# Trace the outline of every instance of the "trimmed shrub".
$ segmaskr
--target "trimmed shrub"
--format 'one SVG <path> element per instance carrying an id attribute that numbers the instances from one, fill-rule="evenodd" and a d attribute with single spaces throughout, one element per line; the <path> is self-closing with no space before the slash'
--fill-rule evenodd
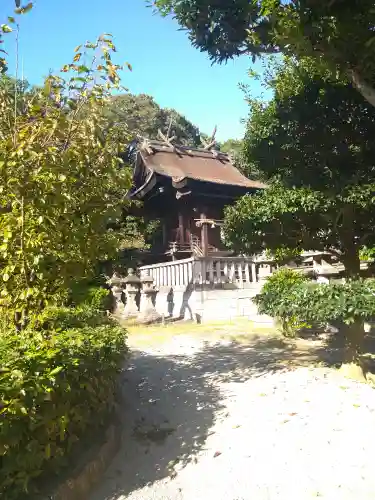
<path id="1" fill-rule="evenodd" d="M 316 284 L 294 289 L 292 294 L 291 301 L 287 307 L 292 314 L 301 319 L 303 318 L 307 321 L 325 322 L 334 321 L 339 321 L 349 325 L 357 321 L 363 321 L 372 319 L 375 314 L 375 280 L 373 279 L 349 281 L 343 284 Z"/>
<path id="2" fill-rule="evenodd" d="M 75 308 L 71 307 L 58 307 L 52 306 L 45 309 L 37 316 L 31 319 L 30 326 L 32 329 L 48 331 L 50 330 L 61 331 L 72 328 L 81 328 L 87 326 L 93 327 L 105 325 L 116 325 L 115 321 L 109 316 L 87 305 L 83 305 Z"/>
<path id="3" fill-rule="evenodd" d="M 369 320 L 375 316 L 375 279 L 350 281 L 343 284 L 320 284 L 308 283 L 296 276 L 292 276 L 292 270 L 282 270 L 287 272 L 282 276 L 276 276 L 280 273 L 273 274 L 265 285 L 261 293 L 255 299 L 260 312 L 279 318 L 289 326 L 291 322 L 298 325 L 316 323 L 325 323 L 335 321 L 345 323 L 349 325 L 355 322 Z"/>
<path id="4" fill-rule="evenodd" d="M 310 280 L 304 274 L 295 271 L 289 268 L 282 268 L 268 277 L 262 289 L 261 293 L 256 296 L 254 300 L 258 307 L 260 314 L 267 314 L 275 317 L 280 325 L 283 335 L 290 337 L 294 337 L 297 331 L 302 328 L 310 326 L 303 320 L 299 319 L 290 309 L 290 303 L 295 290 L 306 284 Z"/>
<path id="5" fill-rule="evenodd" d="M 47 470 L 58 470 L 75 442 L 80 439 L 89 428 L 102 425 L 113 410 L 116 399 L 116 382 L 126 351 L 126 336 L 124 330 L 111 324 L 103 324 L 98 326 L 84 326 L 58 331 L 40 331 L 27 329 L 21 332 L 6 332 L 0 336 L 0 390 L 1 398 L 0 421 L 0 496 L 9 499 L 16 499 L 33 489 L 33 480 Z M 72 317 L 61 322 L 60 316 L 56 323 L 65 326 L 72 323 Z"/>

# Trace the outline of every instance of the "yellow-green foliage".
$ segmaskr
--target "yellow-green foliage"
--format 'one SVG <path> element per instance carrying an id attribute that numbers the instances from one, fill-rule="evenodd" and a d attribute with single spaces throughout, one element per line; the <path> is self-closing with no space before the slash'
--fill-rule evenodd
<path id="1" fill-rule="evenodd" d="M 43 308 L 46 303 L 60 303 L 73 277 L 89 275 L 98 260 L 109 260 L 117 251 L 126 234 L 117 226 L 128 203 L 125 195 L 131 183 L 129 170 L 120 161 L 119 154 L 125 148 L 123 128 L 120 139 L 115 125 L 109 124 L 104 112 L 114 91 L 121 89 L 119 73 L 122 67 L 112 62 L 111 54 L 115 49 L 109 34 L 77 48 L 72 63 L 64 66 L 59 75 L 50 75 L 41 89 L 34 89 L 28 94 L 16 92 L 12 86 L 0 84 L 0 309 L 7 313 L 29 316 Z"/>
<path id="2" fill-rule="evenodd" d="M 76 320 L 76 327 L 61 331 L 28 330 L 3 332 L 0 336 L 0 395 L 1 399 L 0 420 L 0 498 L 17 499 L 34 485 L 32 481 L 51 465 L 57 471 L 72 446 L 90 426 L 100 425 L 114 407 L 117 377 L 126 352 L 126 333 L 124 329 L 105 321 L 97 326 L 83 326 L 82 321 Z"/>
<path id="3" fill-rule="evenodd" d="M 28 91 L 26 85 L 1 74 L 6 70 L 6 60 L 0 55 L 0 497 L 6 499 L 28 498 L 34 489 L 36 479 L 48 470 L 58 471 L 74 443 L 82 437 L 87 429 L 102 424 L 114 407 L 116 395 L 116 380 L 126 352 L 126 331 L 112 322 L 105 314 L 108 291 L 93 286 L 74 298 L 72 283 L 92 275 L 98 261 L 106 261 L 116 254 L 126 233 L 120 219 L 129 203 L 125 195 L 131 183 L 129 170 L 119 158 L 128 138 L 126 128 L 122 127 L 120 136 L 114 123 L 109 123 L 104 111 L 112 100 L 113 92 L 121 90 L 119 72 L 124 68 L 111 60 L 115 49 L 110 35 L 102 35 L 94 43 L 88 42 L 76 48 L 72 63 L 64 66 L 58 75 L 48 75 L 42 87 Z M 0 35 L 12 32 L 17 16 L 31 10 L 31 2 L 16 9 L 15 16 L 7 18 L 10 25 L 0 25 Z M 56 304 L 70 304 L 78 307 L 56 307 Z M 8 42 L 8 35 L 0 42 Z"/>

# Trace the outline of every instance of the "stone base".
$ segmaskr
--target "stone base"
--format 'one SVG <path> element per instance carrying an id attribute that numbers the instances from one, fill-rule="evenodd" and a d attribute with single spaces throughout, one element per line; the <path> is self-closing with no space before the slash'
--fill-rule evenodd
<path id="1" fill-rule="evenodd" d="M 128 311 L 127 312 L 126 307 L 124 311 L 121 315 L 121 319 L 130 319 L 137 318 L 139 314 L 139 311 L 137 310 L 133 311 L 133 310 Z"/>
<path id="2" fill-rule="evenodd" d="M 137 318 L 137 322 L 141 324 L 149 324 L 161 321 L 162 317 L 154 308 L 152 308 L 138 314 Z"/>
<path id="3" fill-rule="evenodd" d="M 166 318 L 181 319 L 190 320 L 200 322 L 223 321 L 231 320 L 240 317 L 246 317 L 251 321 L 259 324 L 273 326 L 273 319 L 267 316 L 259 314 L 256 306 L 252 299 L 260 292 L 263 283 L 254 283 L 247 288 L 232 288 L 212 289 L 212 287 L 203 287 L 191 290 L 181 287 L 174 287 L 171 292 L 171 287 L 161 287 L 157 296 L 155 306 L 157 311 Z"/>
<path id="4" fill-rule="evenodd" d="M 113 315 L 119 318 L 123 317 L 123 316 L 125 312 L 125 307 L 122 303 L 122 306 L 118 306 L 114 308 L 113 313 Z"/>

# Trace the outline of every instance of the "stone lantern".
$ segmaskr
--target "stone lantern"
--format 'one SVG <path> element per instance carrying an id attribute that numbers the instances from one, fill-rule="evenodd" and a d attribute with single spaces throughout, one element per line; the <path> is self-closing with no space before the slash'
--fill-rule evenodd
<path id="1" fill-rule="evenodd" d="M 134 269 L 130 268 L 129 267 L 127 276 L 124 280 L 126 287 L 126 299 L 127 297 L 124 313 L 124 318 L 130 318 L 138 316 L 138 309 L 136 301 L 136 297 L 139 291 L 140 286 L 141 282 L 137 275 L 135 273 Z"/>
<path id="2" fill-rule="evenodd" d="M 114 315 L 118 316 L 122 316 L 124 312 L 124 304 L 122 300 L 123 286 L 123 279 L 115 272 L 112 277 L 108 281 L 113 295 L 115 300 Z"/>
<path id="3" fill-rule="evenodd" d="M 141 303 L 140 312 L 137 319 L 141 323 L 146 323 L 144 324 L 155 322 L 161 319 L 161 315 L 157 312 L 153 304 L 153 298 L 157 292 L 153 285 L 153 280 L 148 271 L 141 278 L 142 288 Z"/>

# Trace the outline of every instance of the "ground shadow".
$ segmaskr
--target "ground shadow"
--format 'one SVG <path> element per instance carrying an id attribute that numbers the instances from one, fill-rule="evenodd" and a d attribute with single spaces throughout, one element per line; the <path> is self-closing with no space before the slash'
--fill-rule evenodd
<path id="1" fill-rule="evenodd" d="M 194 290 L 194 286 L 191 281 L 186 287 L 183 293 L 181 306 L 177 317 L 173 318 L 174 314 L 174 310 L 176 305 L 175 303 L 174 290 L 172 286 L 169 290 L 166 299 L 167 303 L 168 317 L 176 321 L 183 319 L 185 319 L 186 312 L 188 312 L 188 319 L 193 320 L 193 314 L 192 309 L 189 303 L 191 297 Z"/>
<path id="2" fill-rule="evenodd" d="M 288 369 L 287 365 L 291 361 L 303 364 L 311 362 L 311 352 L 297 352 L 295 346 L 276 338 L 267 338 L 254 336 L 250 343 L 228 342 L 213 343 L 205 342 L 201 349 L 190 354 L 156 355 L 134 350 L 130 365 L 124 374 L 123 385 L 123 425 L 124 431 L 122 448 L 107 472 L 105 480 L 94 494 L 91 500 L 113 500 L 152 483 L 158 480 L 174 476 L 175 466 L 179 468 L 195 460 L 196 455 L 202 450 L 216 420 L 225 410 L 222 394 L 219 389 L 217 382 L 234 382 L 241 383 L 252 377 L 259 377 L 267 373 Z M 313 355 L 318 359 L 321 355 L 319 347 Z"/>
<path id="3" fill-rule="evenodd" d="M 189 315 L 189 319 L 192 320 L 193 318 L 193 314 L 192 309 L 189 303 L 189 301 L 193 292 L 194 288 L 194 286 L 192 282 L 190 282 L 186 287 L 186 288 L 183 294 L 182 302 L 179 313 L 179 318 L 184 320 L 186 312 L 187 311 Z"/>
<path id="4" fill-rule="evenodd" d="M 320 341 L 322 346 L 320 357 L 329 364 L 341 364 L 347 345 L 347 325 L 341 322 L 336 322 L 328 325 L 314 325 L 310 328 L 302 329 L 298 332 L 297 339 L 307 340 L 311 342 L 316 341 Z M 362 355 L 366 357 L 371 356 L 375 353 L 375 331 L 373 322 L 367 325 L 362 351 Z M 365 362 L 366 369 L 374 372 L 375 366 L 374 361 L 368 358 Z"/>

